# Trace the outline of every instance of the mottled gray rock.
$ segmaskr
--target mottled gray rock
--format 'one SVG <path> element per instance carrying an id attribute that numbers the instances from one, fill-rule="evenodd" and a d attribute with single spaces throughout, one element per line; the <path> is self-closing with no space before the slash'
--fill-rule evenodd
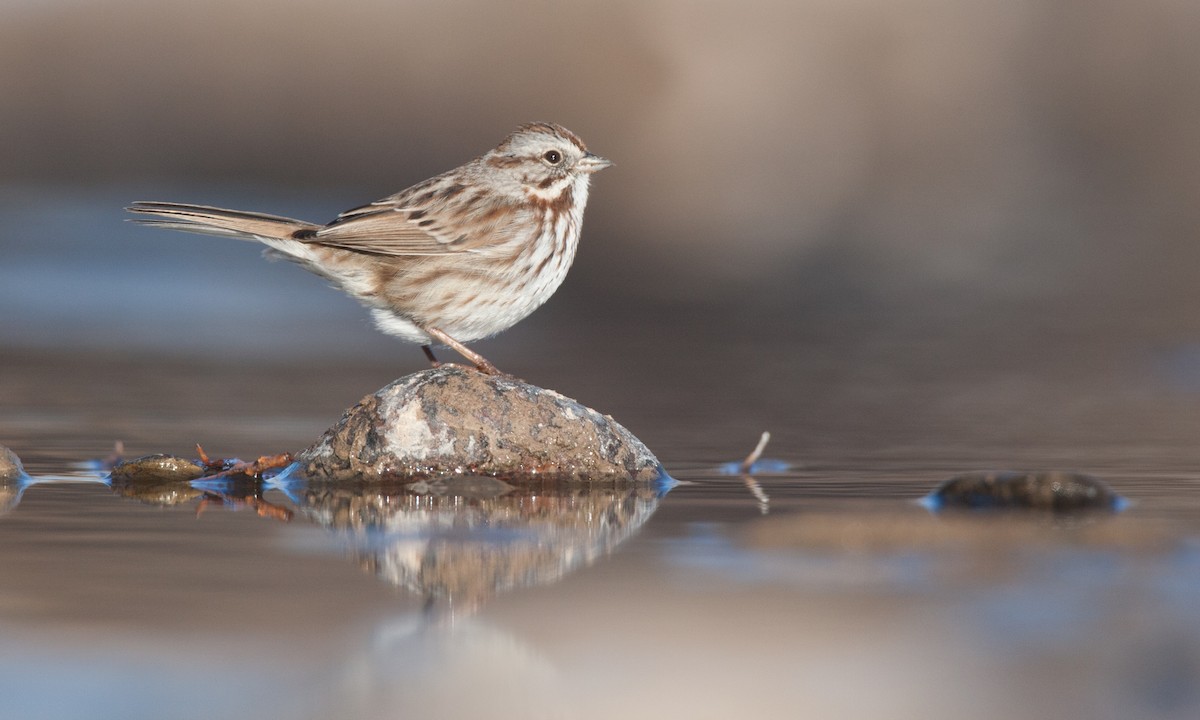
<path id="1" fill-rule="evenodd" d="M 372 480 L 389 477 L 417 479 L 449 474 L 498 475 L 513 483 L 533 481 L 591 483 L 650 482 L 660 478 L 661 466 L 649 449 L 616 421 L 557 393 L 505 376 L 490 376 L 466 367 L 448 365 L 403 377 L 357 403 L 315 444 L 297 456 L 301 472 L 311 479 Z"/>
<path id="2" fill-rule="evenodd" d="M 14 481 L 23 477 L 24 473 L 22 464 L 18 456 L 5 446 L 0 445 L 0 481 Z"/>
<path id="3" fill-rule="evenodd" d="M 944 482 L 926 498 L 925 503 L 935 509 L 959 507 L 966 508 L 1019 508 L 1056 511 L 1101 510 L 1119 510 L 1124 500 L 1099 479 L 1085 474 L 1058 471 L 1042 472 L 1002 472 L 974 472 L 956 476 Z"/>

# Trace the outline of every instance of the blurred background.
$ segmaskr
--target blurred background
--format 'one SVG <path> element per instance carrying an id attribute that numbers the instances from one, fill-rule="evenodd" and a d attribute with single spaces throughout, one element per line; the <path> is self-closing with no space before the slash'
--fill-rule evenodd
<path id="1" fill-rule="evenodd" d="M 184 200 L 321 220 L 466 161 L 491 147 L 520 122 L 545 119 L 565 124 L 617 165 L 595 178 L 580 255 L 566 284 L 544 310 L 478 349 L 505 369 L 642 422 L 641 432 L 684 443 L 702 416 L 713 432 L 814 419 L 795 434 L 860 432 L 864 414 L 926 438 L 965 426 L 972 442 L 989 433 L 1039 438 L 1056 428 L 1104 425 L 1192 433 L 1192 392 L 1200 388 L 1198 229 L 1200 225 L 1200 46 L 1194 40 L 1200 5 L 1172 0 L 805 1 L 397 2 L 0 0 L 0 341 L 9 369 L 0 389 L 27 404 L 42 402 L 58 380 L 44 359 L 86 353 L 111 381 L 134 361 L 328 363 L 324 379 L 372 367 L 363 382 L 331 390 L 323 414 L 422 364 L 419 351 L 376 333 L 358 305 L 292 266 L 263 263 L 250 244 L 152 231 L 123 223 L 122 206 L 133 200 Z"/>

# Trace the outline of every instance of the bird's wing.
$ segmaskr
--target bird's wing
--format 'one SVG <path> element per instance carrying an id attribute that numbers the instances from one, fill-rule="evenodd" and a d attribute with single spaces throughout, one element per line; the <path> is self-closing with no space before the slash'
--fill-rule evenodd
<path id="1" fill-rule="evenodd" d="M 470 191 L 464 185 L 435 178 L 377 202 L 344 212 L 332 222 L 306 237 L 296 237 L 301 241 L 370 254 L 398 256 L 431 256 L 476 251 L 505 242 L 517 232 L 521 219 L 519 210 L 504 202 L 489 201 L 485 196 Z"/>

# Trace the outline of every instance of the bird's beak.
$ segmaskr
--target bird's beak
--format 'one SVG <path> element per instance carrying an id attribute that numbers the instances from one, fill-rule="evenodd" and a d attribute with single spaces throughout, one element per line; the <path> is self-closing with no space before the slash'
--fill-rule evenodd
<path id="1" fill-rule="evenodd" d="M 613 165 L 612 161 L 589 152 L 577 162 L 578 169 L 590 174 L 598 171 Z"/>

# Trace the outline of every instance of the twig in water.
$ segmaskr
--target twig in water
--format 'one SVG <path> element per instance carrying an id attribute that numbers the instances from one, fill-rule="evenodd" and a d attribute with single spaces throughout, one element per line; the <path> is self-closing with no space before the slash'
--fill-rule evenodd
<path id="1" fill-rule="evenodd" d="M 252 462 L 236 462 L 226 469 L 211 475 L 204 476 L 201 480 L 208 480 L 238 475 L 245 475 L 257 479 L 261 479 L 263 473 L 268 470 L 287 467 L 293 460 L 291 453 L 283 453 L 278 455 L 262 456 Z"/>
<path id="2" fill-rule="evenodd" d="M 751 453 L 745 458 L 740 467 L 741 474 L 749 474 L 754 464 L 758 461 L 770 439 L 770 433 L 764 430 L 757 445 Z"/>
<path id="3" fill-rule="evenodd" d="M 212 459 L 208 456 L 199 443 L 195 446 L 199 456 L 200 463 L 204 468 L 206 473 L 218 471 L 224 467 L 225 463 L 224 459 Z"/>
<path id="4" fill-rule="evenodd" d="M 207 474 L 199 479 L 206 480 L 228 477 L 234 475 L 245 475 L 257 479 L 261 479 L 263 473 L 268 470 L 282 468 L 290 464 L 293 459 L 290 453 L 267 456 L 261 456 L 256 460 L 252 462 L 210 458 L 198 443 L 196 449 L 200 456 L 200 461 Z"/>
<path id="5" fill-rule="evenodd" d="M 769 506 L 769 496 L 764 492 L 756 479 L 750 474 L 752 468 L 761 456 L 770 438 L 770 432 L 764 431 L 757 445 L 741 464 L 740 469 L 741 476 L 747 488 L 758 502 L 761 513 L 767 514 Z"/>
<path id="6" fill-rule="evenodd" d="M 762 489 L 756 479 L 749 475 L 743 475 L 742 478 L 745 484 L 748 489 L 758 502 L 761 513 L 765 515 L 768 512 L 770 499 Z"/>
<path id="7" fill-rule="evenodd" d="M 255 495 L 241 496 L 233 496 L 213 491 L 205 491 L 196 510 L 197 518 L 201 517 L 208 507 L 214 502 L 237 509 L 248 507 L 253 509 L 258 516 L 272 519 L 283 522 L 290 522 L 293 516 L 292 511 Z"/>

